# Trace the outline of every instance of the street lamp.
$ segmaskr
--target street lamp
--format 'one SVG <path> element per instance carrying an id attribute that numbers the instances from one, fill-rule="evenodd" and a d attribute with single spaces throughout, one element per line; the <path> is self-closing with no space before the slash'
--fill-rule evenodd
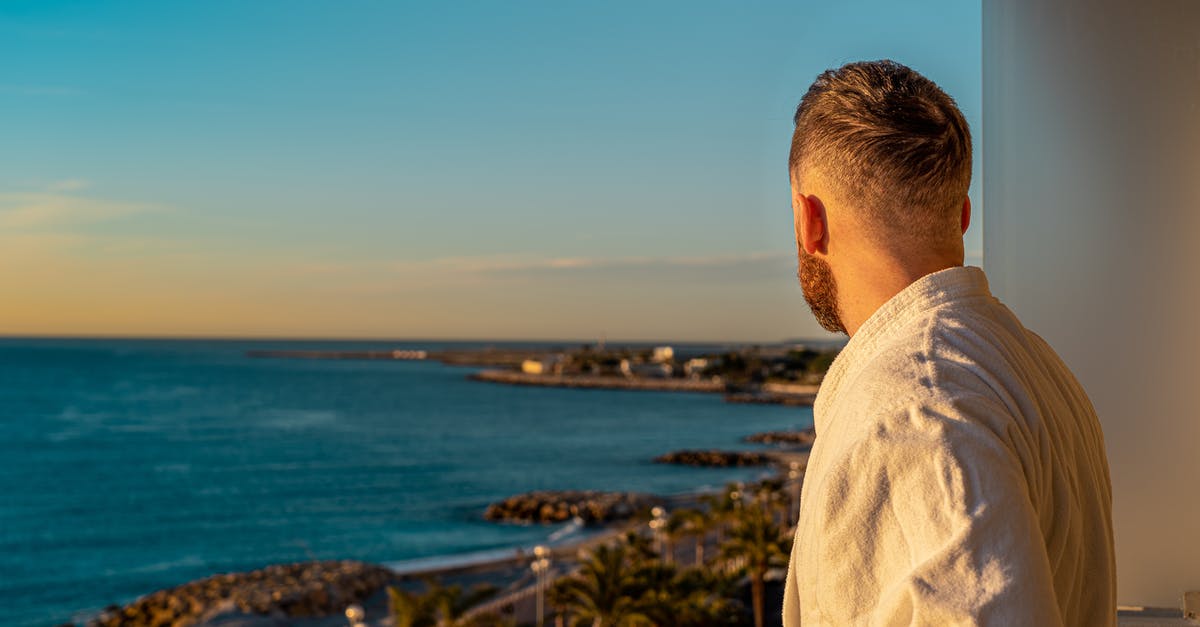
<path id="1" fill-rule="evenodd" d="M 536 624 L 540 627 L 544 626 L 544 598 L 546 582 L 550 565 L 550 559 L 551 552 L 549 548 L 543 545 L 539 545 L 534 548 L 534 559 L 530 566 L 536 577 Z"/>
<path id="2" fill-rule="evenodd" d="M 362 606 L 357 604 L 352 604 L 346 608 L 345 615 L 348 620 L 350 627 L 365 627 L 365 612 Z"/>
<path id="3" fill-rule="evenodd" d="M 799 506 L 801 485 L 799 480 L 802 474 L 800 470 L 800 464 L 796 460 L 789 463 L 789 470 L 788 475 L 793 492 L 793 498 L 789 508 L 790 522 L 795 520 L 798 525 Z M 793 508 L 795 511 L 794 515 L 792 512 Z"/>
<path id="4" fill-rule="evenodd" d="M 664 535 L 667 522 L 666 513 L 665 509 L 659 506 L 655 506 L 651 511 L 652 518 L 648 525 L 653 533 L 658 546 L 658 550 L 665 562 L 670 562 L 669 556 L 665 556 L 666 550 Z"/>

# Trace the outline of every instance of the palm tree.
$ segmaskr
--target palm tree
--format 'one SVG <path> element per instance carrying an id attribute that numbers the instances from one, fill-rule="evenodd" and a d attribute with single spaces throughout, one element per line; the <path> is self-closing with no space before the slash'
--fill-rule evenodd
<path id="1" fill-rule="evenodd" d="M 674 510 L 666 519 L 661 530 L 664 540 L 664 549 L 661 558 L 666 564 L 674 563 L 677 543 L 686 536 L 692 535 L 687 516 L 683 514 L 683 510 Z"/>
<path id="2" fill-rule="evenodd" d="M 688 568 L 680 570 L 661 564 L 656 568 L 646 570 L 640 578 L 645 589 L 639 600 L 643 612 L 653 625 L 680 627 L 706 627 L 724 625 L 734 626 L 743 624 L 745 620 L 744 607 L 735 599 L 736 587 L 736 578 L 702 568 Z"/>
<path id="3" fill-rule="evenodd" d="M 488 584 L 477 585 L 467 591 L 460 585 L 445 586 L 433 579 L 426 579 L 426 589 L 421 595 L 389 587 L 388 592 L 391 612 L 396 627 L 481 627 L 502 624 L 500 617 L 496 615 L 465 616 L 469 610 L 497 593 L 496 587 Z"/>
<path id="4" fill-rule="evenodd" d="M 704 547 L 707 537 L 707 533 L 714 524 L 713 519 L 708 513 L 698 509 L 681 508 L 673 511 L 668 526 L 668 530 L 677 529 L 681 530 L 682 534 L 693 536 L 695 541 L 693 565 L 698 567 L 703 565 L 704 559 Z"/>
<path id="5" fill-rule="evenodd" d="M 421 625 L 429 624 L 432 618 L 427 606 L 422 596 L 414 593 L 399 589 L 393 586 L 387 586 L 387 593 L 389 600 L 389 607 L 395 627 L 417 627 Z"/>
<path id="6" fill-rule="evenodd" d="M 574 574 L 559 580 L 549 589 L 548 598 L 553 606 L 572 615 L 571 625 L 582 625 L 590 623 L 594 627 L 631 627 L 649 622 L 637 600 L 641 593 L 637 570 L 650 562 L 642 562 L 636 550 L 623 542 L 612 545 L 601 545 L 583 557 L 580 569 Z"/>
<path id="7" fill-rule="evenodd" d="M 654 547 L 654 543 L 650 538 L 636 530 L 629 530 L 618 540 L 626 546 L 629 559 L 635 564 L 639 564 L 650 561 L 659 559 L 659 554 Z"/>
<path id="8" fill-rule="evenodd" d="M 715 530 L 717 544 L 719 545 L 723 542 L 724 530 L 728 523 L 736 519 L 736 516 L 742 505 L 742 499 L 741 487 L 736 483 L 729 483 L 720 493 L 702 496 L 700 501 L 707 506 L 708 522 L 710 529 Z"/>
<path id="9" fill-rule="evenodd" d="M 753 501 L 759 504 L 767 515 L 774 520 L 777 513 L 781 518 L 785 524 L 790 510 L 790 498 L 781 479 L 769 478 L 758 482 L 751 490 Z"/>
<path id="10" fill-rule="evenodd" d="M 770 514 L 765 503 L 753 503 L 748 507 L 742 508 L 738 517 L 730 531 L 728 539 L 721 546 L 722 557 L 728 559 L 744 558 L 746 571 L 750 578 L 754 618 L 756 627 L 762 627 L 763 623 L 765 575 L 770 567 L 786 565 L 790 540 Z"/>

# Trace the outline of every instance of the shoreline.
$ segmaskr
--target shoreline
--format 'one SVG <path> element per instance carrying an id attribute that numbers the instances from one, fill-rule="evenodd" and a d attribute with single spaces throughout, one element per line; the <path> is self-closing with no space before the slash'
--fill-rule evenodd
<path id="1" fill-rule="evenodd" d="M 692 393 L 722 394 L 724 402 L 743 404 L 765 404 L 801 407 L 814 405 L 819 385 L 783 385 L 768 383 L 756 387 L 734 386 L 721 381 L 674 378 L 640 378 L 608 375 L 536 374 L 492 368 L 479 371 L 467 376 L 468 380 L 506 385 L 576 389 L 654 391 Z"/>
<path id="2" fill-rule="evenodd" d="M 647 522 L 638 516 L 598 525 L 586 525 L 575 519 L 550 532 L 547 540 L 533 545 L 521 544 L 484 550 L 433 555 L 409 559 L 373 562 L 357 562 L 367 568 L 381 568 L 387 570 L 391 579 L 361 602 L 375 613 L 381 612 L 380 605 L 386 610 L 386 596 L 382 591 L 389 585 L 412 585 L 433 578 L 454 584 L 489 582 L 498 585 L 502 594 L 522 582 L 521 578 L 513 579 L 516 573 L 525 573 L 538 545 L 549 549 L 547 556 L 560 563 L 571 563 L 583 551 L 611 542 L 622 535 L 645 526 Z M 184 590 L 212 580 L 244 577 L 250 574 L 274 569 L 319 567 L 323 562 L 301 562 L 289 564 L 271 563 L 256 571 L 217 573 L 172 587 L 153 591 L 119 606 L 114 605 L 88 612 L 75 614 L 83 625 L 99 624 L 102 617 L 120 614 L 150 598 L 169 597 L 177 590 Z M 807 465 L 808 450 L 800 448 L 769 452 L 773 460 L 758 477 L 748 483 L 776 479 L 786 479 L 791 464 Z M 697 506 L 707 496 L 720 493 L 724 489 L 718 485 L 699 489 L 656 496 L 670 508 Z M 288 624 L 307 625 L 326 625 L 328 620 L 341 620 L 333 614 L 327 616 L 317 615 L 288 616 Z M 204 618 L 224 619 L 225 613 L 234 609 L 212 607 Z M 278 593 L 285 598 L 296 592 L 277 588 Z M 252 621 L 257 612 L 236 614 Z M 554 525 L 545 525 L 548 530 Z"/>
<path id="3" fill-rule="evenodd" d="M 513 385 L 583 389 L 616 389 L 706 393 L 724 393 L 727 387 L 723 382 L 703 381 L 668 378 L 658 379 L 638 378 L 598 375 L 554 375 L 532 374 L 514 371 L 488 369 L 469 375 L 468 380 Z"/>

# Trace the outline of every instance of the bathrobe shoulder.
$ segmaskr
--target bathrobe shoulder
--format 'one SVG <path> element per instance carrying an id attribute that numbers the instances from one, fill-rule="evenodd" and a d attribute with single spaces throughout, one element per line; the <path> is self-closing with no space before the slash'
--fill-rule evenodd
<path id="1" fill-rule="evenodd" d="M 1108 467 L 1081 469 L 1102 472 L 1082 496 L 1072 493 L 1074 455 L 1090 447 L 1104 452 L 1093 412 L 1077 383 L 1049 348 L 991 296 L 979 270 L 958 268 L 901 294 L 867 322 L 830 370 L 815 409 L 817 436 L 802 490 L 801 514 L 785 592 L 785 625 L 875 625 L 1061 625 L 1079 601 L 1079 572 L 1057 572 L 1064 556 L 1081 550 L 1078 542 L 1062 536 L 1062 526 L 1086 514 L 1105 515 Z M 1071 442 L 1060 442 L 1060 421 L 1072 425 Z"/>

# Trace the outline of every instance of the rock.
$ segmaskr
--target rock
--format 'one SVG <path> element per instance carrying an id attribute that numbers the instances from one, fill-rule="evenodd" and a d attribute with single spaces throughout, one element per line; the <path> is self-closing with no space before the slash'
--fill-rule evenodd
<path id="1" fill-rule="evenodd" d="M 798 431 L 773 431 L 753 434 L 744 438 L 744 441 L 753 443 L 810 446 L 815 442 L 815 432 L 812 428 Z"/>
<path id="2" fill-rule="evenodd" d="M 760 452 L 744 451 L 694 450 L 680 450 L 663 455 L 653 459 L 657 463 L 664 463 L 711 467 L 735 467 L 767 465 L 773 462 L 774 458 L 769 454 Z"/>
<path id="3" fill-rule="evenodd" d="M 517 522 L 552 523 L 564 522 L 578 516 L 586 524 L 598 524 L 631 518 L 640 508 L 649 507 L 658 502 L 657 498 L 647 495 L 631 493 L 587 491 L 538 491 L 510 497 L 488 506 L 484 514 L 485 520 Z"/>
<path id="4" fill-rule="evenodd" d="M 269 566 L 259 570 L 242 573 L 221 574 L 150 594 L 120 609 L 111 607 L 88 623 L 89 627 L 185 625 L 197 623 L 222 615 L 254 615 L 280 618 L 340 615 L 347 603 L 360 602 L 393 579 L 392 572 L 383 567 L 354 561 L 323 561 Z"/>

